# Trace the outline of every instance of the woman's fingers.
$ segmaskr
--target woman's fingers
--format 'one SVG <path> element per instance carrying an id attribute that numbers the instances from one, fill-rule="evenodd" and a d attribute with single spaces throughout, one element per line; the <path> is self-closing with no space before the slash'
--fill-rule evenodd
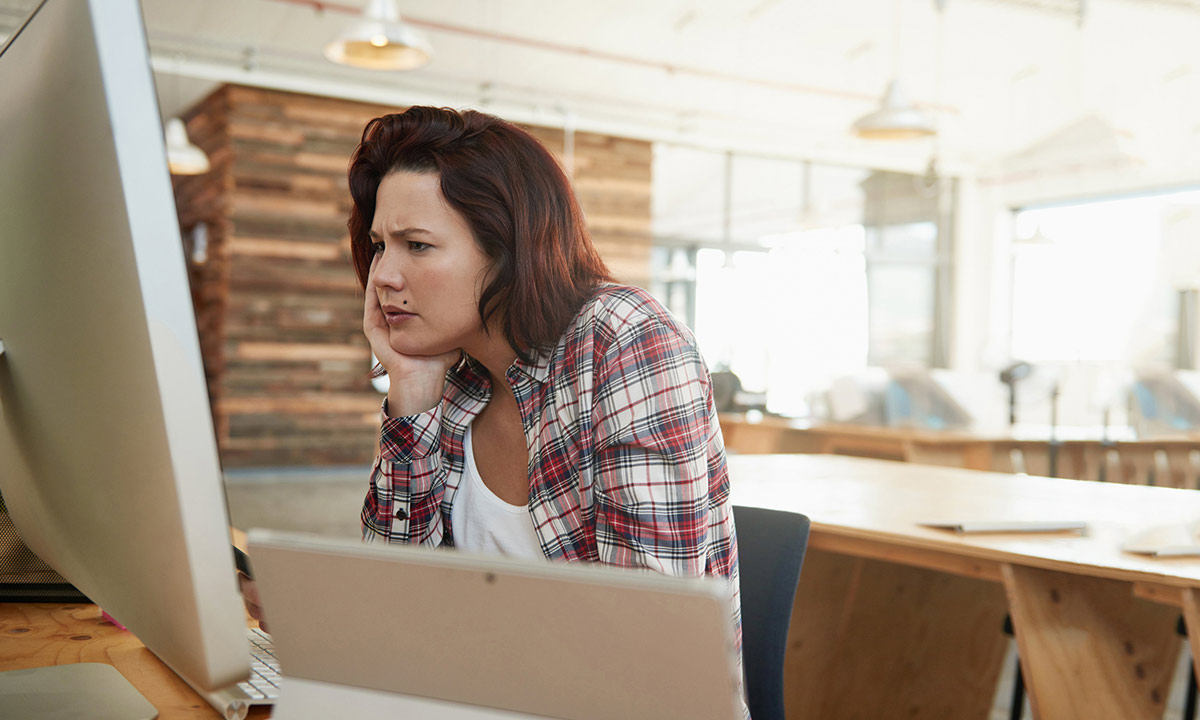
<path id="1" fill-rule="evenodd" d="M 386 327 L 386 323 L 377 295 L 371 289 L 369 284 L 365 294 L 364 307 L 364 331 L 370 334 L 373 330 Z"/>
<path id="2" fill-rule="evenodd" d="M 240 588 L 246 610 L 250 617 L 259 622 L 260 627 L 265 631 L 269 632 L 265 618 L 265 614 L 262 607 L 262 603 L 258 593 L 256 583 L 245 575 L 239 572 L 238 575 L 239 589 Z"/>
<path id="3" fill-rule="evenodd" d="M 239 572 L 238 575 L 239 587 L 245 601 L 256 606 L 261 606 L 261 601 L 257 589 L 255 581 L 251 579 L 244 574 Z"/>

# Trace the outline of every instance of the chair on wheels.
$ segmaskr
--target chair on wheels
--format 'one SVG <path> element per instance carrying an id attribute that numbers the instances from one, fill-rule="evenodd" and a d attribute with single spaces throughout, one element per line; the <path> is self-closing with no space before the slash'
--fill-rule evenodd
<path id="1" fill-rule="evenodd" d="M 738 545 L 743 642 L 742 647 L 748 706 L 752 720 L 784 720 L 783 671 L 791 614 L 810 529 L 809 519 L 802 514 L 743 506 L 733 506 Z"/>

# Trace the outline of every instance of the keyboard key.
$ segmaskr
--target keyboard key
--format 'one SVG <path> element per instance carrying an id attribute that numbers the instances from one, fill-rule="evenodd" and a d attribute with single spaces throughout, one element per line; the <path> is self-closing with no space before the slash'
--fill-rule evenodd
<path id="1" fill-rule="evenodd" d="M 244 692 L 248 696 L 255 699 L 263 699 L 267 696 L 254 687 L 250 683 L 244 682 L 238 683 L 238 688 Z"/>

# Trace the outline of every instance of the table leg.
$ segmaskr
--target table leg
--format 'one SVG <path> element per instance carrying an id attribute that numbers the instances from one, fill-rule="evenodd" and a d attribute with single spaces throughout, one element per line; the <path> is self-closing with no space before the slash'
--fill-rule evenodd
<path id="1" fill-rule="evenodd" d="M 788 716 L 795 718 L 942 718 L 957 720 L 988 717 L 1007 644 L 1002 628 L 1006 605 L 1003 589 L 997 583 L 881 561 L 864 559 L 809 548 L 793 614 L 786 671 Z"/>
<path id="2" fill-rule="evenodd" d="M 1200 658 L 1200 591 L 1194 588 L 1186 588 L 1181 591 L 1182 609 L 1188 632 L 1188 639 L 1193 658 Z M 1200 662 L 1193 662 L 1193 669 L 1197 676 L 1198 685 L 1200 683 Z"/>
<path id="3" fill-rule="evenodd" d="M 1134 597 L 1131 583 L 1007 565 L 1002 568 L 1024 676 L 1035 718 L 1050 720 L 1069 718 L 1136 720 L 1162 718 L 1181 641 L 1175 633 L 1178 610 Z"/>

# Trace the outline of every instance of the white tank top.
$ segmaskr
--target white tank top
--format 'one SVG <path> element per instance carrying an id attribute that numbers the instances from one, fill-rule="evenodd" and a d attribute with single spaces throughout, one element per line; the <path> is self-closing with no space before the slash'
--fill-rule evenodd
<path id="1" fill-rule="evenodd" d="M 464 440 L 464 474 L 453 500 L 451 519 L 455 547 L 472 552 L 531 558 L 544 558 L 527 504 L 518 506 L 506 502 L 493 493 L 483 481 L 474 458 L 471 426 L 468 426 Z"/>

